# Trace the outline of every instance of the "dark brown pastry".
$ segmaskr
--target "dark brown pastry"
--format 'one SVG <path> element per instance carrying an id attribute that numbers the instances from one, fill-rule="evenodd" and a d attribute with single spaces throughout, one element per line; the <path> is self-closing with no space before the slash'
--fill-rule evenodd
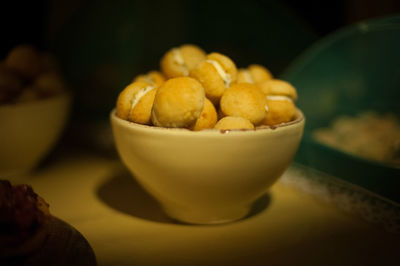
<path id="1" fill-rule="evenodd" d="M 4 180 L 0 180 L 0 258 L 24 255 L 31 253 L 40 247 L 46 236 L 46 230 L 45 228 L 51 217 L 49 212 L 48 205 L 41 197 L 36 194 L 30 186 L 26 185 L 18 185 L 14 186 L 8 181 Z"/>

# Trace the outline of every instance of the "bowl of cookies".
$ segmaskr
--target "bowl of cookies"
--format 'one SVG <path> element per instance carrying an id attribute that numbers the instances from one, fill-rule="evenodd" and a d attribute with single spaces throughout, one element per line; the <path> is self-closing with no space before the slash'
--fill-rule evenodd
<path id="1" fill-rule="evenodd" d="M 279 178 L 290 164 L 302 137 L 305 120 L 303 114 L 295 105 L 297 94 L 295 88 L 286 81 L 274 79 L 268 69 L 260 65 L 252 65 L 243 69 L 238 69 L 232 59 L 225 55 L 216 52 L 208 54 L 195 45 L 184 45 L 168 50 L 161 60 L 160 70 L 139 76 L 122 90 L 110 115 L 111 123 L 116 146 L 121 159 L 137 181 L 160 203 L 167 215 L 182 222 L 197 224 L 214 224 L 235 221 L 248 215 L 254 202 L 268 191 L 269 187 Z"/>
<path id="2" fill-rule="evenodd" d="M 0 122 L 1 126 L 0 135 L 0 176 L 9 177 L 24 174 L 35 168 L 42 159 L 47 155 L 59 138 L 67 121 L 71 97 L 67 89 L 54 57 L 47 53 L 41 51 L 30 45 L 19 45 L 12 49 L 0 64 Z"/>

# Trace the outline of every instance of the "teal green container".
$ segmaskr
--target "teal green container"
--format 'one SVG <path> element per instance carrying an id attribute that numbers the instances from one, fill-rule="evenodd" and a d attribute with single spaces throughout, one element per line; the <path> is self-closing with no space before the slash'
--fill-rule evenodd
<path id="1" fill-rule="evenodd" d="M 317 42 L 293 62 L 280 78 L 290 81 L 297 88 L 299 96 L 298 106 L 303 110 L 307 119 L 304 137 L 295 159 L 298 162 L 327 173 L 369 190 L 400 204 L 400 167 L 371 161 L 329 147 L 312 140 L 311 133 L 314 129 L 329 126 L 332 120 L 341 115 L 354 115 L 363 111 L 370 110 L 385 113 L 389 112 L 400 116 L 400 15 L 360 22 L 338 31 Z"/>

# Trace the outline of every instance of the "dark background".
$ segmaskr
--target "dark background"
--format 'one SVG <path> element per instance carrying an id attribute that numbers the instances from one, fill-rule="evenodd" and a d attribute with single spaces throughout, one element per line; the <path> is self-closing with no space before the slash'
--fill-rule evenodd
<path id="1" fill-rule="evenodd" d="M 2 58 L 16 44 L 28 42 L 46 48 L 47 45 L 45 39 L 46 31 L 50 30 L 55 30 L 68 20 L 72 16 L 79 11 L 82 6 L 91 1 L 87 0 L 51 1 L 35 0 L 37 1 L 2 1 L 1 8 L 0 24 L 2 36 L 0 50 Z M 297 16 L 315 32 L 320 37 L 324 36 L 329 33 L 341 27 L 360 20 L 372 18 L 400 12 L 400 5 L 399 1 L 393 0 L 354 0 L 320 1 L 314 0 L 298 1 L 294 0 L 258 1 L 251 0 L 249 1 L 261 3 L 276 2 L 286 7 Z M 133 2 L 147 2 L 155 8 L 158 1 L 130 1 Z M 172 0 L 166 2 L 174 2 L 183 5 L 189 1 L 177 1 Z M 121 1 L 111 1 L 116 5 Z"/>
<path id="2" fill-rule="evenodd" d="M 306 1 L 284 0 L 267 1 L 255 0 L 241 1 L 237 0 L 225 1 L 185 1 L 181 0 L 159 1 L 131 1 L 81 0 L 59 1 L 54 0 L 38 1 L 3 1 L 1 5 L 0 25 L 1 31 L 0 53 L 2 60 L 11 48 L 22 43 L 30 43 L 41 49 L 53 52 L 60 61 L 67 80 L 74 95 L 74 117 L 88 117 L 92 119 L 107 119 L 108 113 L 113 108 L 118 93 L 135 75 L 158 68 L 159 60 L 165 51 L 172 47 L 185 43 L 196 43 L 208 52 L 218 51 L 231 57 L 240 68 L 252 63 L 258 63 L 266 66 L 278 77 L 294 59 L 312 44 L 327 35 L 347 25 L 362 20 L 375 18 L 400 12 L 400 1 L 392 0 Z"/>

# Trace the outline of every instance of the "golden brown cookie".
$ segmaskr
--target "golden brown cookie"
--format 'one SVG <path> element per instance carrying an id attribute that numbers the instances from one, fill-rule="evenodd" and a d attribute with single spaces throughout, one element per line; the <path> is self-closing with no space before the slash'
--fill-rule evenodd
<path id="1" fill-rule="evenodd" d="M 190 76 L 198 80 L 203 86 L 205 90 L 206 96 L 209 99 L 214 103 L 212 104 L 218 105 L 221 97 L 225 90 L 231 86 L 231 84 L 235 82 L 237 78 L 237 69 L 235 63 L 228 57 L 219 53 L 212 53 L 207 56 L 206 60 L 199 64 L 194 70 L 190 72 Z"/>
<path id="2" fill-rule="evenodd" d="M 242 117 L 248 119 L 251 123 L 255 125 L 259 125 L 263 120 L 266 114 L 266 99 L 265 95 L 259 88 L 252 84 L 248 83 L 238 83 L 233 85 L 228 89 L 225 92 L 221 97 L 220 106 L 221 111 L 224 116 L 236 116 Z"/>
<path id="3" fill-rule="evenodd" d="M 25 78 L 30 79 L 36 76 L 42 71 L 41 56 L 37 49 L 30 45 L 19 45 L 12 49 L 8 54 L 5 60 L 5 64 L 11 69 L 19 73 Z"/>
<path id="4" fill-rule="evenodd" d="M 129 121 L 147 125 L 151 124 L 151 112 L 156 92 L 158 90 L 149 83 L 145 82 L 138 81 L 130 84 L 120 93 L 117 102 L 117 107 L 116 112 L 117 116 L 121 118 Z"/>
<path id="5" fill-rule="evenodd" d="M 162 73 L 158 71 L 150 71 L 148 73 L 136 76 L 133 81 L 135 82 L 136 81 L 148 82 L 149 83 L 153 86 L 157 88 L 158 87 L 165 82 L 166 79 Z"/>
<path id="6" fill-rule="evenodd" d="M 286 81 L 278 79 L 272 79 L 259 83 L 258 85 L 261 89 L 266 95 L 280 95 L 289 97 L 294 101 L 298 100 L 297 99 L 297 94 L 296 90 L 293 86 L 293 85 Z"/>
<path id="7" fill-rule="evenodd" d="M 159 87 L 155 96 L 152 112 L 152 120 L 154 125 L 164 127 L 177 127 L 188 128 L 192 126 L 200 116 L 204 106 L 205 98 L 204 87 L 196 80 L 189 77 L 179 77 L 167 80 L 166 82 Z"/>
<path id="8" fill-rule="evenodd" d="M 67 91 L 67 88 L 65 83 L 61 76 L 55 72 L 46 72 L 41 74 L 36 78 L 32 84 L 33 88 L 37 90 L 38 94 L 42 97 L 47 97 L 59 94 L 65 91 Z"/>
<path id="9" fill-rule="evenodd" d="M 286 96 L 276 96 L 272 95 L 266 97 L 267 101 L 267 113 L 262 124 L 267 125 L 275 125 L 291 121 L 295 115 L 295 106 L 292 99 Z"/>
<path id="10" fill-rule="evenodd" d="M 167 79 L 177 77 L 188 76 L 191 70 L 195 68 L 199 63 L 205 60 L 206 54 L 201 48 L 195 45 L 190 44 L 186 44 L 181 46 L 170 49 L 162 58 L 160 64 L 161 70 Z"/>
<path id="11" fill-rule="evenodd" d="M 194 131 L 200 131 L 200 130 L 213 128 L 217 121 L 217 112 L 214 106 L 211 102 L 211 101 L 206 98 L 205 97 L 204 107 L 199 118 L 197 119 L 195 123 L 190 129 Z"/>
<path id="12" fill-rule="evenodd" d="M 18 74 L 17 74 L 6 66 L 4 62 L 0 62 L 0 104 L 3 103 L 12 101 L 21 91 L 23 87 L 23 81 Z"/>
<path id="13" fill-rule="evenodd" d="M 247 119 L 242 117 L 226 116 L 218 121 L 214 127 L 216 129 L 224 130 L 235 129 L 254 129 L 254 125 Z"/>
<path id="14" fill-rule="evenodd" d="M 16 102 L 23 103 L 35 101 L 41 99 L 42 95 L 41 97 L 39 90 L 36 88 L 32 86 L 28 86 L 24 88 L 15 100 Z"/>
<path id="15" fill-rule="evenodd" d="M 256 84 L 269 80 L 273 78 L 273 76 L 269 70 L 263 66 L 257 64 L 253 64 L 248 66 L 248 68 L 240 69 L 238 71 L 237 83 L 249 83 Z"/>

